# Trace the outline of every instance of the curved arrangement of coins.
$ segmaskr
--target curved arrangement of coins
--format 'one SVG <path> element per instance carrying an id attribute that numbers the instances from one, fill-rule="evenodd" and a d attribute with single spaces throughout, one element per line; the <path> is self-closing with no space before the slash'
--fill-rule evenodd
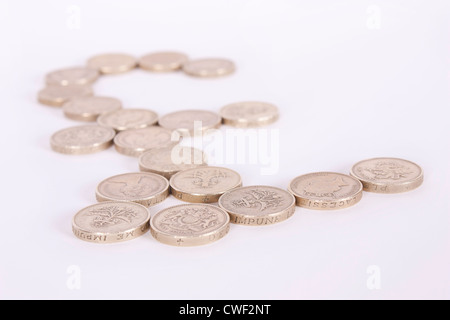
<path id="1" fill-rule="evenodd" d="M 45 105 L 62 107 L 65 116 L 73 120 L 98 123 L 90 125 L 85 124 L 60 130 L 51 137 L 50 144 L 54 151 L 65 154 L 78 155 L 98 152 L 114 145 L 118 153 L 138 158 L 139 172 L 126 173 L 107 178 L 98 184 L 95 194 L 98 203 L 83 209 L 73 217 L 72 226 L 74 235 L 83 240 L 98 243 L 112 243 L 135 239 L 150 230 L 153 237 L 163 243 L 176 246 L 193 246 L 207 244 L 223 238 L 230 231 L 230 223 L 248 226 L 260 226 L 271 225 L 287 220 L 295 213 L 296 207 L 318 210 L 336 210 L 351 207 L 360 201 L 364 191 L 379 193 L 396 193 L 410 191 L 420 186 L 423 181 L 423 171 L 418 165 L 410 161 L 396 158 L 376 158 L 360 161 L 352 167 L 349 174 L 333 172 L 318 172 L 303 174 L 293 179 L 286 190 L 271 186 L 244 186 L 240 174 L 228 168 L 207 165 L 207 155 L 200 150 L 179 145 L 181 137 L 203 134 L 224 124 L 240 128 L 258 127 L 274 123 L 279 117 L 278 108 L 273 104 L 257 101 L 250 101 L 227 104 L 217 113 L 207 110 L 182 110 L 160 116 L 154 110 L 125 108 L 117 98 L 94 96 L 91 86 L 102 75 L 123 73 L 138 68 L 151 72 L 172 72 L 181 70 L 190 76 L 210 78 L 229 75 L 235 71 L 234 63 L 226 59 L 206 59 L 190 60 L 187 55 L 177 52 L 157 52 L 148 54 L 139 59 L 126 54 L 103 54 L 88 59 L 86 67 L 74 67 L 52 72 L 46 76 L 46 87 L 38 93 L 38 101 Z M 171 194 L 178 200 L 188 203 L 166 208 L 150 216 L 149 208 L 167 199 Z"/>

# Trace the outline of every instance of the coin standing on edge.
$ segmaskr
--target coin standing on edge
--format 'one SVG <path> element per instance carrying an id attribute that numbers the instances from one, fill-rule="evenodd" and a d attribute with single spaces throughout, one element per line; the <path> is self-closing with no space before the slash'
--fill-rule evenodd
<path id="1" fill-rule="evenodd" d="M 122 104 L 120 100 L 114 98 L 94 96 L 95 97 L 80 97 L 74 98 L 67 102 L 63 105 L 63 109 L 65 116 L 73 120 L 92 122 L 97 120 L 100 115 L 118 110 L 122 108 Z"/>
<path id="2" fill-rule="evenodd" d="M 169 183 L 167 179 L 157 174 L 140 172 L 142 173 L 128 173 L 114 176 L 106 179 L 99 184 L 96 190 L 96 197 L 99 202 L 108 201 L 125 201 L 138 203 L 147 207 L 153 206 L 165 200 L 169 195 Z"/>
<path id="3" fill-rule="evenodd" d="M 110 128 L 107 128 L 95 125 L 86 125 L 84 126 L 78 126 L 64 129 L 55 133 L 51 138 L 51 146 L 54 151 L 65 154 L 79 155 L 80 154 L 88 154 L 93 153 L 107 149 L 112 145 L 115 134 L 114 130 Z"/>
<path id="4" fill-rule="evenodd" d="M 149 229 L 150 214 L 147 208 L 139 204 L 131 202 L 103 202 L 83 209 L 74 216 L 72 223 L 72 229 L 75 236 L 82 240 L 97 243 L 112 243 L 125 241 L 134 239 L 146 233 Z"/>
<path id="5" fill-rule="evenodd" d="M 217 202 L 222 194 L 235 188 L 242 186 L 242 181 L 240 175 L 236 172 L 230 169 L 221 167 L 206 167 L 202 167 L 181 171 L 171 177 L 170 182 L 171 191 L 174 197 L 183 201 L 194 203 L 210 203 Z"/>
<path id="6" fill-rule="evenodd" d="M 148 71 L 161 72 L 167 72 L 179 70 L 188 59 L 187 55 L 177 52 L 156 52 L 143 56 L 139 61 L 139 67 L 143 69 Z"/>
<path id="7" fill-rule="evenodd" d="M 222 120 L 220 116 L 216 113 L 210 111 L 200 110 L 183 110 L 170 113 L 163 116 L 159 119 L 159 124 L 160 126 L 170 130 L 175 130 L 179 131 L 183 135 L 187 135 L 200 134 L 210 129 L 219 128 L 221 124 Z"/>
<path id="8" fill-rule="evenodd" d="M 137 60 L 132 56 L 126 54 L 116 53 L 112 53 L 110 54 L 104 54 L 95 56 L 89 59 L 87 63 L 88 67 L 98 70 L 101 74 L 115 74 L 122 73 L 133 70 L 137 65 Z"/>
<path id="9" fill-rule="evenodd" d="M 279 113 L 278 109 L 275 105 L 263 102 L 249 101 L 247 102 L 240 102 L 227 105 L 220 110 L 220 114 L 223 119 L 224 124 L 236 127 L 258 127 L 271 124 L 279 118 Z"/>
<path id="10" fill-rule="evenodd" d="M 231 74 L 235 71 L 235 64 L 231 61 L 226 59 L 216 58 L 210 58 L 206 59 L 191 60 L 186 62 L 183 66 L 183 70 L 186 74 L 197 77 L 218 77 L 225 76 Z"/>
<path id="11" fill-rule="evenodd" d="M 287 191 L 275 187 L 267 186 L 247 186 L 234 189 L 223 194 L 218 201 L 219 206 L 227 212 L 230 216 L 231 223 L 253 226 L 258 226 L 274 224 L 285 220 L 292 216 L 295 212 L 296 206 L 296 201 L 293 195 Z"/>
<path id="12" fill-rule="evenodd" d="M 289 184 L 289 191 L 293 194 L 296 199 L 296 204 L 301 207 L 320 210 L 330 210 L 346 208 L 351 206 L 359 202 L 362 196 L 362 191 L 363 187 L 360 181 L 348 175 L 330 172 L 318 172 L 302 175 L 296 178 Z"/>
<path id="13" fill-rule="evenodd" d="M 65 86 L 78 85 L 88 85 L 94 83 L 98 79 L 99 75 L 98 71 L 90 68 L 80 67 L 69 68 L 54 71 L 46 75 L 46 84 L 49 85 Z"/>
<path id="14" fill-rule="evenodd" d="M 144 128 L 149 127 L 157 123 L 158 119 L 158 115 L 154 111 L 146 109 L 119 109 L 119 110 L 103 114 L 98 117 L 97 121 L 99 125 L 107 127 L 111 127 L 117 131 L 123 131 L 133 129 L 140 129 Z"/>
<path id="15" fill-rule="evenodd" d="M 352 168 L 350 174 L 354 177 L 362 182 L 365 191 L 379 193 L 399 193 L 409 191 L 419 187 L 423 183 L 424 177 L 422 168 L 413 162 L 407 160 L 396 158 L 374 158 L 361 161 L 355 164 Z"/>
<path id="16" fill-rule="evenodd" d="M 230 218 L 226 211 L 218 207 L 212 205 L 198 204 L 184 204 L 165 209 L 157 213 L 151 218 L 150 225 L 151 233 L 154 238 L 162 243 L 175 246 L 196 246 L 208 244 L 223 238 L 229 231 L 229 224 Z"/>
<path id="17" fill-rule="evenodd" d="M 49 86 L 39 91 L 38 96 L 38 101 L 45 105 L 59 107 L 63 106 L 67 102 L 71 99 L 78 97 L 85 97 L 93 95 L 93 91 L 91 87 L 86 85 L 79 85 L 75 86 Z"/>

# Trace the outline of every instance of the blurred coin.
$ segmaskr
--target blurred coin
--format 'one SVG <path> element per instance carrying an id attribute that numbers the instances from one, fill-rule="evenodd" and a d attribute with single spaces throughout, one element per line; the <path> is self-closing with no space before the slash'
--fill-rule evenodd
<path id="1" fill-rule="evenodd" d="M 96 96 L 92 97 L 77 97 L 72 99 L 64 104 L 63 107 L 64 114 L 69 118 L 74 120 L 83 121 L 96 121 L 99 116 L 106 113 L 118 110 L 122 108 L 122 104 L 118 99 L 107 97 L 101 97 Z"/>
<path id="2" fill-rule="evenodd" d="M 125 54 L 114 53 L 110 54 L 104 54 L 95 56 L 89 59 L 87 63 L 88 67 L 98 70 L 101 74 L 112 74 L 123 73 L 129 71 L 133 69 L 137 66 L 137 60 L 132 56 Z"/>
<path id="3" fill-rule="evenodd" d="M 208 130 L 215 128 L 219 128 L 221 124 L 221 117 L 217 114 L 213 112 L 209 111 L 201 110 L 183 110 L 163 115 L 159 120 L 159 124 L 160 126 L 170 130 L 175 130 L 179 131 L 182 135 L 190 134 L 190 135 L 203 133 Z"/>
<path id="4" fill-rule="evenodd" d="M 248 102 L 240 102 L 227 105 L 220 110 L 220 114 L 223 119 L 224 124 L 236 127 L 257 127 L 270 124 L 276 121 L 279 116 L 278 108 L 271 104 L 262 102 L 250 101 Z"/>
<path id="5" fill-rule="evenodd" d="M 43 104 L 50 106 L 60 107 L 70 100 L 77 97 L 81 97 L 92 96 L 93 94 L 92 88 L 89 86 L 78 85 L 76 86 L 49 86 L 39 91 L 38 96 L 38 101 Z"/>
<path id="6" fill-rule="evenodd" d="M 149 127 L 157 123 L 158 119 L 158 115 L 153 111 L 145 109 L 122 109 L 103 114 L 98 117 L 97 121 L 100 125 L 113 128 L 117 131 L 123 131 L 133 129 L 139 129 Z"/>
<path id="7" fill-rule="evenodd" d="M 188 61 L 183 65 L 183 71 L 187 74 L 192 76 L 201 77 L 218 77 L 228 75 L 235 71 L 235 66 L 233 62 L 229 60 L 218 58 L 211 58 L 207 59 L 192 60 Z"/>
<path id="8" fill-rule="evenodd" d="M 86 85 L 91 84 L 97 80 L 99 76 L 98 71 L 90 68 L 80 67 L 69 68 L 54 71 L 46 75 L 46 81 L 47 85 L 57 85 L 61 86 L 80 85 Z"/>
<path id="9" fill-rule="evenodd" d="M 152 71 L 161 72 L 174 71 L 180 69 L 184 63 L 189 59 L 185 54 L 177 52 L 155 52 L 157 53 L 152 53 L 144 56 L 140 59 L 139 63 L 139 67 L 145 70 Z"/>

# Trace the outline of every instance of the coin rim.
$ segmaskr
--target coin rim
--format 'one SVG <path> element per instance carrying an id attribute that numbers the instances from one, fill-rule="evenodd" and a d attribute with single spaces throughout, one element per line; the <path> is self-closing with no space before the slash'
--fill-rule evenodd
<path id="1" fill-rule="evenodd" d="M 90 68 L 96 70 L 101 74 L 107 75 L 116 74 L 120 74 L 128 72 L 137 68 L 138 64 L 138 59 L 135 57 L 129 54 L 123 53 L 107 53 L 103 54 L 100 54 L 93 56 L 87 60 L 86 65 Z M 133 64 L 129 64 L 129 65 L 126 64 L 119 67 L 103 66 L 96 67 L 91 65 L 91 61 L 95 59 L 97 59 L 105 56 L 121 56 L 134 59 Z"/>
<path id="2" fill-rule="evenodd" d="M 181 52 L 175 51 L 161 51 L 157 52 L 149 53 L 141 57 L 138 62 L 138 67 L 142 69 L 143 70 L 154 72 L 168 72 L 181 70 L 184 64 L 188 61 L 189 61 L 189 57 L 185 54 Z M 142 61 L 146 58 L 158 54 L 176 54 L 183 58 L 184 58 L 184 62 L 182 62 L 176 65 L 176 67 L 171 67 L 176 63 L 172 63 L 168 65 L 159 64 L 161 63 L 149 65 L 144 62 L 142 65 Z M 154 67 L 157 66 L 165 66 L 162 68 Z"/>
<path id="3" fill-rule="evenodd" d="M 182 68 L 183 72 L 190 76 L 196 77 L 199 78 L 215 78 L 227 76 L 233 74 L 236 70 L 236 64 L 231 60 L 224 58 L 203 58 L 199 59 L 189 60 L 184 63 Z M 206 60 L 217 60 L 229 62 L 231 64 L 231 68 L 229 69 L 225 69 L 224 73 L 206 74 L 207 75 L 200 73 L 202 72 L 192 72 L 192 70 L 188 70 L 185 68 L 188 68 L 190 64 L 198 62 L 205 61 Z"/>
<path id="4" fill-rule="evenodd" d="M 255 128 L 264 126 L 269 125 L 277 121 L 280 116 L 278 107 L 274 104 L 260 101 L 242 101 L 228 104 L 224 106 L 220 109 L 219 114 L 221 116 L 223 124 L 239 128 L 246 128 L 255 127 Z M 275 108 L 276 113 L 265 117 L 260 117 L 259 119 L 253 120 L 249 120 L 244 118 L 240 118 L 234 119 L 224 116 L 224 110 L 228 107 L 241 104 L 245 104 L 246 103 L 255 103 L 268 105 Z"/>

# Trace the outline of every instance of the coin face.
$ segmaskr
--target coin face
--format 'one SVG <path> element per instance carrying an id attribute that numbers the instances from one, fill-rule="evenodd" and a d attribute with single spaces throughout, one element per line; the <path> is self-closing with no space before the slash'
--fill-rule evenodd
<path id="1" fill-rule="evenodd" d="M 274 224 L 286 220 L 294 214 L 296 201 L 293 195 L 286 191 L 275 187 L 267 186 L 248 186 L 234 189 L 223 194 L 220 198 L 218 203 L 220 207 L 229 213 L 231 219 L 231 223 L 254 226 L 258 226 Z"/>
<path id="2" fill-rule="evenodd" d="M 195 246 L 207 244 L 218 240 L 225 236 L 229 230 L 229 215 L 222 209 L 215 206 L 202 204 L 185 204 L 168 208 L 159 212 L 152 217 L 151 222 L 151 233 L 155 239 L 163 243 L 176 246 Z"/>
<path id="3" fill-rule="evenodd" d="M 89 86 L 78 85 L 76 86 L 49 86 L 39 91 L 38 96 L 38 101 L 43 104 L 50 106 L 62 107 L 62 106 L 71 99 L 78 97 L 83 97 L 92 96 L 93 94 L 92 88 Z"/>
<path id="4" fill-rule="evenodd" d="M 109 148 L 112 144 L 113 139 L 115 135 L 115 131 L 111 128 L 107 128 L 95 125 L 88 125 L 84 126 L 78 126 L 64 129 L 54 134 L 51 138 L 51 146 L 54 151 L 65 154 L 85 154 L 94 153 Z"/>
<path id="5" fill-rule="evenodd" d="M 217 114 L 213 112 L 209 111 L 199 110 L 182 110 L 184 111 L 179 111 L 168 114 L 160 118 L 159 123 L 160 126 L 170 130 L 178 130 L 181 134 L 186 135 L 200 134 L 210 129 L 216 128 L 220 127 L 221 123 L 221 117 Z"/>
<path id="6" fill-rule="evenodd" d="M 133 69 L 137 66 L 137 60 L 132 56 L 126 54 L 114 53 L 112 54 L 107 54 L 99 55 L 95 56 L 88 60 L 87 65 L 91 68 L 97 70 L 103 74 L 112 74 L 123 73 L 129 71 Z"/>
<path id="7" fill-rule="evenodd" d="M 102 97 L 96 96 L 94 97 L 77 97 L 72 99 L 64 104 L 63 107 L 64 114 L 69 118 L 74 120 L 83 121 L 96 121 L 99 116 L 106 113 L 115 111 L 121 109 L 122 107 L 120 100 L 114 98 L 106 97 Z"/>
<path id="8" fill-rule="evenodd" d="M 362 194 L 362 185 L 360 181 L 350 176 L 338 173 L 328 172 L 319 172 L 302 175 L 296 178 L 292 181 L 289 187 L 289 191 L 294 195 L 298 206 L 311 209 L 326 210 L 342 209 L 353 205 L 360 201 Z"/>
<path id="9" fill-rule="evenodd" d="M 239 174 L 231 169 L 220 167 L 202 167 L 181 171 L 174 175 L 170 180 L 170 184 L 173 196 L 183 201 L 197 203 L 210 203 L 217 202 L 221 195 L 228 191 L 241 186 L 242 184 L 241 178 Z"/>
<path id="10" fill-rule="evenodd" d="M 139 204 L 131 202 L 104 202 L 87 207 L 80 211 L 74 216 L 72 224 L 73 233 L 79 238 L 86 241 L 98 243 L 110 243 L 126 241 L 136 238 L 148 232 L 150 215 L 147 208 Z"/>
<path id="11" fill-rule="evenodd" d="M 103 114 L 99 116 L 97 122 L 102 126 L 114 128 L 117 131 L 121 131 L 133 129 L 139 129 L 148 127 L 153 125 L 157 123 L 158 119 L 158 115 L 153 111 L 145 109 L 121 109 L 119 110 Z"/>
<path id="12" fill-rule="evenodd" d="M 232 74 L 235 70 L 235 66 L 233 62 L 229 60 L 217 58 L 212 58 L 208 59 L 191 60 L 186 62 L 183 66 L 183 71 L 187 74 L 192 76 L 201 77 L 218 77 L 227 75 Z"/>
<path id="13" fill-rule="evenodd" d="M 185 54 L 177 52 L 155 52 L 157 53 L 152 53 L 144 56 L 140 59 L 139 63 L 139 67 L 145 70 L 152 71 L 161 72 L 165 72 L 179 70 L 185 62 L 187 62 L 188 58 Z"/>
<path id="14" fill-rule="evenodd" d="M 351 170 L 350 174 L 362 182 L 365 191 L 380 193 L 398 193 L 412 190 L 420 186 L 423 181 L 423 171 L 420 166 L 410 161 L 396 158 L 375 158 L 361 161 L 354 165 Z"/>
<path id="15" fill-rule="evenodd" d="M 80 85 L 84 85 L 91 84 L 97 80 L 99 76 L 98 71 L 90 68 L 80 67 L 73 67 L 75 68 L 70 68 L 53 71 L 46 76 L 46 81 L 47 85 L 57 85 L 61 86 Z"/>
<path id="16" fill-rule="evenodd" d="M 114 141 L 115 147 L 118 152 L 130 156 L 139 157 L 140 155 L 149 150 L 154 149 L 175 146 L 180 140 L 172 141 L 172 131 L 159 127 L 153 126 L 143 129 L 129 130 L 118 133 Z"/>
<path id="17" fill-rule="evenodd" d="M 157 174 L 141 172 L 142 173 L 131 173 L 123 174 L 108 178 L 99 184 L 96 191 L 96 197 L 99 202 L 106 201 L 129 201 L 138 203 L 147 207 L 155 205 L 166 199 L 169 195 L 169 183 L 167 179 Z"/>
<path id="18" fill-rule="evenodd" d="M 278 108 L 271 104 L 263 102 L 254 102 L 250 101 L 248 102 L 240 102 L 227 105 L 221 109 L 220 114 L 223 119 L 224 124 L 225 124 L 237 127 L 257 127 L 271 124 L 277 120 L 279 116 Z"/>

